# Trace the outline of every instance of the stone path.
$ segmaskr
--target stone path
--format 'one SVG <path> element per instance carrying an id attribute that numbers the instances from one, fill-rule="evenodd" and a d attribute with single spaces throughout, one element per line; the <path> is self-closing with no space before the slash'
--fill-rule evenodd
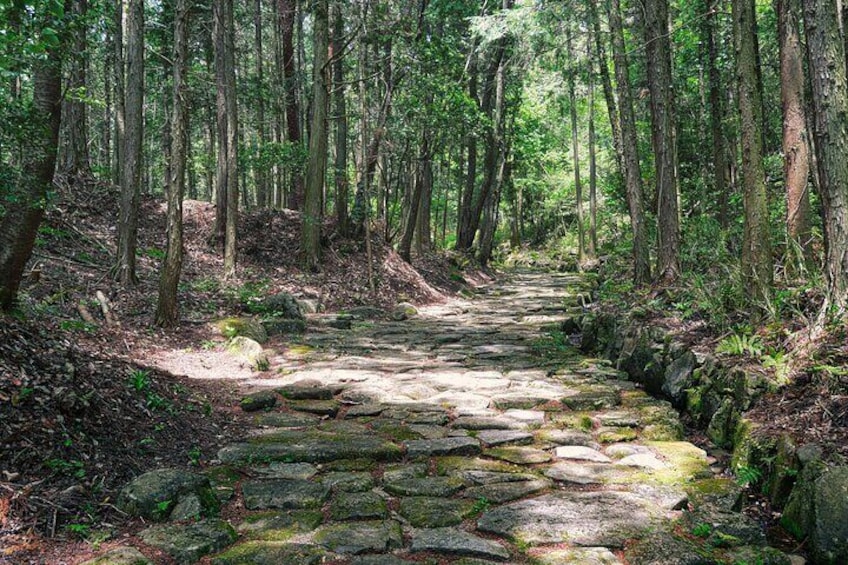
<path id="1" fill-rule="evenodd" d="M 346 331 L 327 327 L 304 334 L 303 344 L 290 350 L 278 376 L 255 381 L 266 390 L 251 397 L 244 407 L 257 410 L 255 434 L 219 451 L 220 466 L 207 472 L 233 526 L 211 520 L 151 527 L 141 538 L 188 563 L 212 552 L 211 564 L 296 564 L 329 563 L 373 565 L 416 563 L 622 564 L 629 541 L 661 530 L 699 493 L 721 492 L 726 512 L 734 502 L 732 483 L 713 478 L 705 452 L 682 440 L 682 427 L 670 404 L 648 396 L 603 362 L 585 358 L 544 330 L 566 319 L 586 283 L 576 275 L 525 272 L 481 292 L 475 299 L 427 309 L 418 316 L 399 322 L 359 322 Z M 174 537 L 189 538 L 189 553 L 175 546 Z M 641 562 L 689 563 L 674 556 L 668 561 Z"/>

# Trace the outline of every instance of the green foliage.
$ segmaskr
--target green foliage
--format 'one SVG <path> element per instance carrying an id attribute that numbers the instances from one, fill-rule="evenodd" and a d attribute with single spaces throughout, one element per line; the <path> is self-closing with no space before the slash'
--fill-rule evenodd
<path id="1" fill-rule="evenodd" d="M 194 446 L 189 450 L 187 454 L 189 459 L 189 464 L 193 466 L 199 466 L 202 455 L 202 449 L 198 446 Z"/>
<path id="2" fill-rule="evenodd" d="M 734 333 L 720 341 L 716 348 L 716 352 L 739 356 L 746 355 L 753 357 L 758 357 L 764 352 L 764 345 L 759 337 L 746 334 L 736 334 Z"/>
<path id="3" fill-rule="evenodd" d="M 59 326 L 62 330 L 69 331 L 79 331 L 87 333 L 91 333 L 96 332 L 97 326 L 86 321 L 73 319 L 74 320 L 64 320 L 60 322 Z"/>
<path id="4" fill-rule="evenodd" d="M 86 470 L 83 462 L 75 459 L 69 460 L 57 458 L 53 458 L 45 461 L 44 463 L 47 468 L 59 474 L 80 479 L 84 479 L 86 476 Z"/>
<path id="5" fill-rule="evenodd" d="M 741 486 L 745 487 L 759 482 L 763 476 L 763 471 L 757 468 L 743 465 L 736 468 L 735 472 L 736 478 L 736 482 Z"/>
<path id="6" fill-rule="evenodd" d="M 471 508 L 470 513 L 472 515 L 479 515 L 487 511 L 490 507 L 491 503 L 486 497 L 481 497 L 476 500 Z"/>
<path id="7" fill-rule="evenodd" d="M 150 380 L 149 371 L 137 369 L 130 374 L 130 386 L 137 392 L 141 392 L 147 389 L 150 384 Z"/>
<path id="8" fill-rule="evenodd" d="M 695 536 L 701 538 L 705 538 L 709 537 L 712 532 L 712 526 L 707 523 L 697 523 L 692 529 L 691 533 Z"/>

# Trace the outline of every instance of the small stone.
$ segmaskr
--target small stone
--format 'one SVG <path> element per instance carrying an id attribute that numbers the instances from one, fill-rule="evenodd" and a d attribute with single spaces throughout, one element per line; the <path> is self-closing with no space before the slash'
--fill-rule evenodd
<path id="1" fill-rule="evenodd" d="M 204 511 L 202 502 L 197 494 L 192 493 L 180 498 L 179 502 L 174 506 L 170 513 L 169 520 L 174 521 L 185 521 L 200 518 Z"/>
<path id="2" fill-rule="evenodd" d="M 506 561 L 509 557 L 509 553 L 504 547 L 493 541 L 481 538 L 464 531 L 452 528 L 437 528 L 435 529 L 421 529 L 413 532 L 411 550 L 425 552 L 430 551 L 443 554 L 476 557 L 500 561 Z"/>
<path id="3" fill-rule="evenodd" d="M 330 488 L 324 485 L 302 480 L 262 480 L 260 481 L 248 481 L 242 485 L 245 507 L 252 510 L 269 508 L 290 509 L 299 509 L 318 508 L 329 498 Z"/>
<path id="4" fill-rule="evenodd" d="M 360 405 L 355 405 L 350 407 L 343 417 L 348 418 L 371 417 L 380 415 L 385 410 L 385 406 L 380 404 L 364 404 Z"/>
<path id="5" fill-rule="evenodd" d="M 428 467 L 425 463 L 414 463 L 410 464 L 405 464 L 401 466 L 391 466 L 384 470 L 383 477 L 383 481 L 387 483 L 401 481 L 407 479 L 424 477 L 427 473 Z"/>
<path id="6" fill-rule="evenodd" d="M 265 468 L 255 468 L 254 470 L 265 477 L 275 479 L 306 480 L 312 477 L 318 473 L 318 469 L 314 465 L 307 463 L 288 463 L 274 462 Z"/>
<path id="7" fill-rule="evenodd" d="M 281 428 L 289 428 L 304 427 L 314 425 L 320 422 L 320 417 L 313 414 L 309 414 L 294 412 L 271 412 L 257 415 L 255 419 L 256 424 L 260 426 L 276 427 Z"/>
<path id="8" fill-rule="evenodd" d="M 580 460 L 601 463 L 610 463 L 612 460 L 607 456 L 600 452 L 590 448 L 582 446 L 560 446 L 555 449 L 555 456 L 560 459 Z"/>
<path id="9" fill-rule="evenodd" d="M 314 414 L 321 416 L 335 417 L 339 410 L 340 406 L 338 402 L 334 400 L 293 400 L 288 402 L 288 405 L 294 410 Z"/>
<path id="10" fill-rule="evenodd" d="M 418 315 L 418 311 L 416 307 L 407 302 L 401 302 L 394 307 L 391 314 L 391 318 L 396 321 L 403 321 Z"/>
<path id="11" fill-rule="evenodd" d="M 590 434 L 574 430 L 545 430 L 539 433 L 540 439 L 560 445 L 569 445 L 591 447 L 589 448 L 596 449 L 598 445 Z"/>
<path id="12" fill-rule="evenodd" d="M 545 420 L 545 412 L 542 411 L 528 410 L 511 409 L 504 412 L 503 415 L 505 417 L 526 425 L 538 424 L 539 425 L 544 424 Z"/>
<path id="13" fill-rule="evenodd" d="M 325 551 L 313 545 L 283 543 L 271 541 L 249 541 L 233 547 L 210 560 L 213 565 L 318 565 L 326 560 Z"/>
<path id="14" fill-rule="evenodd" d="M 330 518 L 341 521 L 348 520 L 379 519 L 385 519 L 388 515 L 388 509 L 385 501 L 376 493 L 367 492 L 365 493 L 342 493 L 333 498 L 330 503 Z"/>
<path id="15" fill-rule="evenodd" d="M 370 473 L 366 472 L 332 472 L 322 476 L 320 480 L 322 484 L 330 487 L 336 491 L 349 492 L 360 492 L 370 490 L 374 485 L 374 481 Z"/>
<path id="16" fill-rule="evenodd" d="M 575 395 L 569 396 L 562 398 L 562 403 L 573 411 L 590 410 L 595 410 L 611 408 L 620 404 L 620 400 L 619 393 L 613 389 L 600 389 L 581 392 Z"/>
<path id="17" fill-rule="evenodd" d="M 503 430 L 514 429 L 520 425 L 514 420 L 508 418 L 492 417 L 462 416 L 454 420 L 451 425 L 456 428 L 471 430 L 476 430 L 499 429 Z"/>
<path id="18" fill-rule="evenodd" d="M 241 409 L 246 412 L 251 412 L 273 408 L 277 402 L 277 395 L 272 391 L 259 391 L 243 398 L 240 403 Z"/>
<path id="19" fill-rule="evenodd" d="M 613 444 L 606 447 L 605 451 L 607 455 L 614 459 L 621 459 L 628 456 L 638 454 L 652 453 L 650 449 L 644 446 L 634 444 L 622 443 L 620 444 Z"/>
<path id="20" fill-rule="evenodd" d="M 657 470 L 667 468 L 667 464 L 660 460 L 655 455 L 648 453 L 639 453 L 627 456 L 617 461 L 616 464 L 626 466 L 637 467 L 647 469 L 652 469 Z"/>
<path id="21" fill-rule="evenodd" d="M 468 488 L 463 491 L 462 496 L 471 499 L 485 499 L 492 503 L 499 504 L 525 497 L 552 487 L 554 483 L 545 479 L 536 479 L 532 480 L 518 481 L 491 484 Z"/>
<path id="22" fill-rule="evenodd" d="M 310 510 L 295 510 L 282 512 L 264 512 L 259 514 L 249 515 L 238 526 L 238 531 L 249 538 L 257 539 L 283 541 L 295 533 L 312 531 L 322 523 L 323 517 L 320 511 Z"/>
<path id="23" fill-rule="evenodd" d="M 139 537 L 147 544 L 161 550 L 170 555 L 180 564 L 194 563 L 205 555 L 218 551 L 235 541 L 237 536 L 233 528 L 226 522 L 222 520 L 212 520 L 185 524 L 174 524 L 153 526 L 139 533 Z"/>

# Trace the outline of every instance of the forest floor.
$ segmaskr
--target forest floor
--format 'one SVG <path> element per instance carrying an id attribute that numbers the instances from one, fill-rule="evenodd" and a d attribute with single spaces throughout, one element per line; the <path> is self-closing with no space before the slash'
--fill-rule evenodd
<path id="1" fill-rule="evenodd" d="M 283 291 L 312 301 L 328 312 L 366 304 L 387 309 L 404 300 L 420 305 L 440 302 L 491 277 L 485 271 L 464 269 L 447 255 L 418 257 L 411 268 L 375 233 L 372 238 L 372 275 L 369 271 L 364 242 L 340 238 L 331 223 L 326 224 L 322 271 L 313 274 L 300 269 L 300 215 L 290 211 L 247 211 L 239 226 L 239 267 L 236 279 L 222 280 L 223 260 L 210 244 L 214 221 L 214 205 L 199 201 L 185 201 L 185 259 L 180 289 L 181 327 L 167 331 L 153 326 L 159 270 L 165 247 L 164 203 L 142 197 L 137 254 L 138 285 L 122 288 L 111 280 L 118 195 L 109 184 L 61 185 L 42 225 L 20 295 L 20 317 L 3 317 L 0 333 L 0 563 L 73 563 L 100 539 L 115 534 L 126 520 L 114 505 L 117 489 L 139 474 L 156 467 L 202 465 L 218 448 L 239 436 L 247 425 L 238 404 L 244 391 L 226 377 L 250 374 L 250 369 L 223 352 L 224 339 L 212 322 L 244 313 L 248 301 Z M 103 315 L 96 297 L 98 290 L 109 302 L 111 324 Z M 207 370 L 209 379 L 191 379 L 184 375 Z M 373 276 L 376 292 L 371 292 L 368 276 Z"/>

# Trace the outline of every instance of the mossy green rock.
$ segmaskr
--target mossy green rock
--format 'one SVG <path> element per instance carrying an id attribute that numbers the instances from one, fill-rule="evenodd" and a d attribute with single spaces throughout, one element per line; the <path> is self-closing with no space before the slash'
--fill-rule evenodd
<path id="1" fill-rule="evenodd" d="M 159 469 L 143 474 L 132 481 L 122 489 L 117 502 L 118 507 L 129 515 L 143 518 L 153 521 L 166 521 L 182 499 L 192 498 L 196 500 L 203 515 L 214 515 L 218 509 L 218 502 L 208 477 L 178 469 Z"/>
<path id="2" fill-rule="evenodd" d="M 295 510 L 284 512 L 268 511 L 246 516 L 243 522 L 239 524 L 237 528 L 240 533 L 251 539 L 271 541 L 284 541 L 299 533 L 311 531 L 318 527 L 323 522 L 323 516 L 320 511 L 304 510 Z"/>
<path id="3" fill-rule="evenodd" d="M 177 563 L 182 564 L 194 563 L 202 557 L 220 550 L 235 541 L 237 537 L 235 530 L 226 522 L 222 520 L 212 520 L 186 524 L 177 524 L 153 526 L 139 533 L 139 537 L 147 544 L 162 550 L 172 556 Z"/>
<path id="4" fill-rule="evenodd" d="M 252 339 L 260 344 L 267 342 L 268 338 L 268 334 L 261 323 L 251 318 L 243 318 L 226 318 L 217 322 L 216 326 L 224 337 L 231 338 L 240 336 Z"/>
<path id="5" fill-rule="evenodd" d="M 210 560 L 213 565 L 316 565 L 325 561 L 326 552 L 318 547 L 311 545 L 263 541 L 250 541 L 237 545 Z"/>
<path id="6" fill-rule="evenodd" d="M 100 556 L 82 563 L 79 565 L 153 565 L 153 562 L 145 557 L 139 550 L 133 547 L 126 547 L 115 548 Z"/>
<path id="7" fill-rule="evenodd" d="M 376 493 L 368 492 L 360 493 L 341 493 L 332 499 L 330 503 L 330 516 L 335 520 L 341 520 L 383 519 L 388 517 L 388 509 L 385 500 Z"/>
<path id="8" fill-rule="evenodd" d="M 816 563 L 834 565 L 848 562 L 848 466 L 827 468 L 819 461 L 812 461 L 804 467 L 792 492 L 781 519 L 781 524 L 791 533 L 800 539 L 808 536 L 812 554 Z"/>
<path id="9" fill-rule="evenodd" d="M 410 497 L 400 499 L 399 512 L 412 526 L 430 528 L 451 526 L 460 524 L 469 513 L 473 505 L 471 501 L 428 497 Z"/>
<path id="10" fill-rule="evenodd" d="M 372 436 L 311 431 L 279 430 L 274 433 L 255 438 L 249 443 L 232 444 L 218 451 L 218 458 L 225 463 L 230 463 L 250 461 L 275 461 L 320 463 L 343 459 L 349 459 L 366 457 L 378 461 L 396 460 L 401 458 L 402 451 L 398 445 Z"/>
<path id="11" fill-rule="evenodd" d="M 336 524 L 321 529 L 315 536 L 315 541 L 334 552 L 346 554 L 354 554 L 384 552 L 400 548 L 403 543 L 402 531 L 399 524 L 394 521 L 365 521 Z"/>
<path id="12" fill-rule="evenodd" d="M 278 480 L 246 481 L 242 486 L 245 507 L 252 510 L 269 508 L 288 509 L 305 509 L 318 508 L 329 498 L 330 490 L 327 486 L 305 480 L 293 480 L 282 479 Z"/>

